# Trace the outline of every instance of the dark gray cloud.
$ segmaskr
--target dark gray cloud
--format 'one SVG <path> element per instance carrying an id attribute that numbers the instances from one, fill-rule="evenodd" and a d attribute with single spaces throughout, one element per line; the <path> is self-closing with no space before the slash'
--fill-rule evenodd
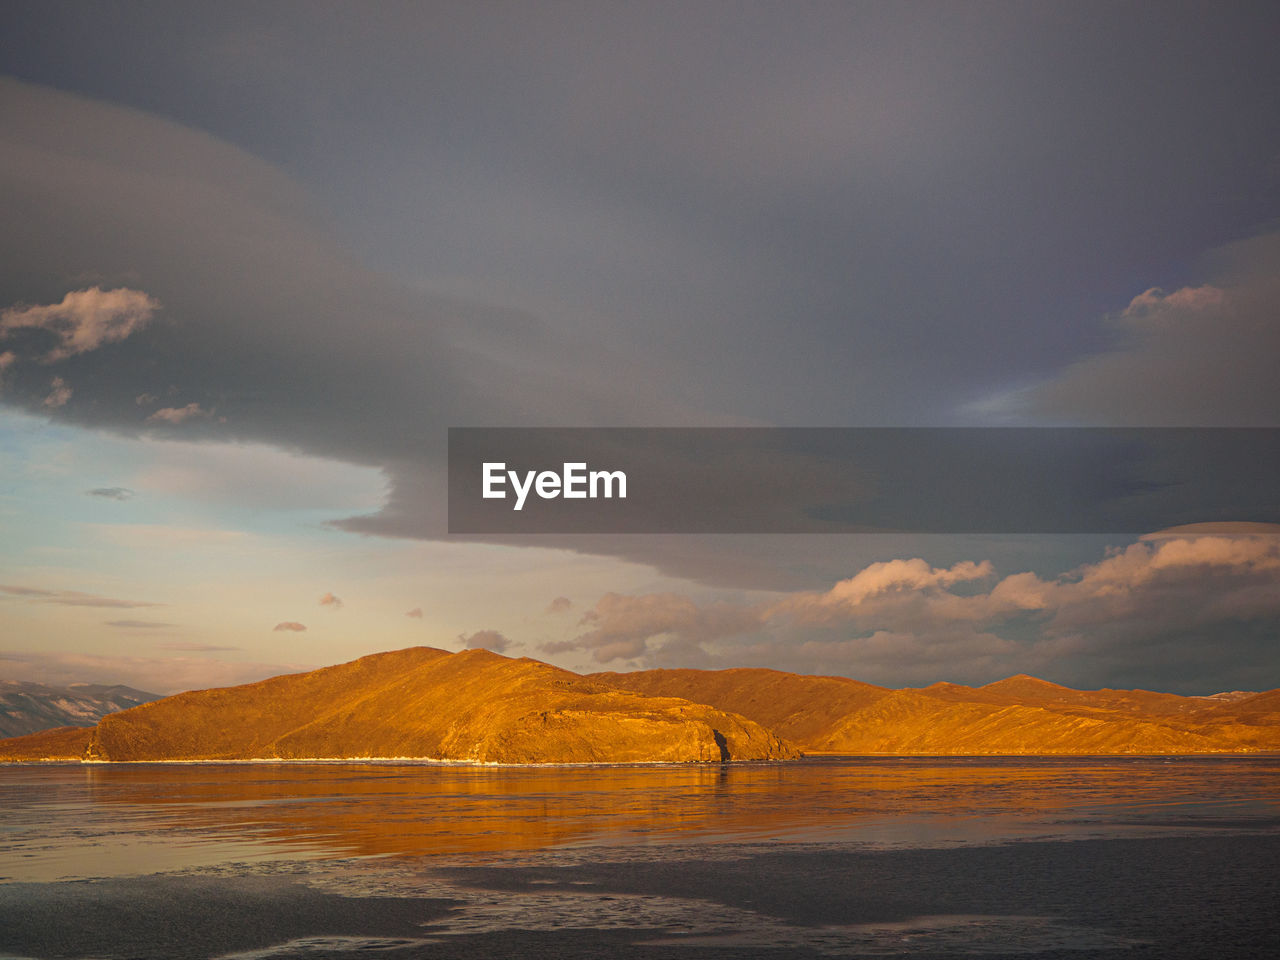
<path id="1" fill-rule="evenodd" d="M 324 5 L 324 10 L 290 4 L 213 6 L 191 11 L 68 4 L 6 7 L 0 65 L 19 78 L 0 87 L 0 204 L 5 217 L 0 307 L 61 305 L 75 291 L 131 289 L 160 306 L 124 338 L 49 363 L 51 330 L 27 327 L 0 347 L 2 401 L 90 427 L 168 437 L 251 440 L 384 469 L 392 482 L 385 510 L 344 524 L 359 532 L 419 538 L 441 534 L 443 427 L 466 424 L 898 424 L 971 422 L 974 402 L 1043 383 L 1115 345 L 1107 317 L 1153 286 L 1175 292 L 1191 282 L 1187 264 L 1277 215 L 1280 136 L 1274 7 L 1249 4 L 1152 16 L 1139 5 L 812 4 L 799 12 L 762 4 L 449 7 Z M 812 585 L 882 553 L 883 545 L 764 539 L 576 538 L 537 541 L 648 562 L 676 574 L 747 585 Z M 1236 410 L 1193 387 L 1154 393 L 1141 416 L 1194 412 L 1201 423 Z M 1093 385 L 1068 375 L 1061 398 L 1043 394 L 1016 415 L 1088 419 Z M 1129 397 L 1103 383 L 1095 396 L 1121 406 Z"/>
<path id="2" fill-rule="evenodd" d="M 457 640 L 467 649 L 486 649 L 497 653 L 501 653 L 509 649 L 512 645 L 512 641 L 500 632 L 493 630 L 481 630 L 468 635 L 460 635 Z"/>
<path id="3" fill-rule="evenodd" d="M 797 13 L 766 4 L 382 6 L 376 15 L 344 3 L 314 8 L 288 4 L 217 6 L 178 17 L 153 7 L 106 11 L 89 4 L 13 10 L 0 55 L 15 75 L 135 106 L 213 133 L 318 186 L 354 245 L 403 276 L 555 306 L 557 326 L 609 340 L 645 357 L 656 388 L 715 411 L 788 423 L 934 419 L 997 383 L 1047 373 L 1090 346 L 1093 320 L 1151 286 L 1172 286 L 1179 265 L 1275 216 L 1276 178 L 1274 7 L 1246 2 L 1213 11 L 1174 10 L 1154 19 L 1141 5 L 816 3 Z"/>
<path id="4" fill-rule="evenodd" d="M 1124 309 L 1106 317 L 1110 335 L 1108 347 L 1076 361 L 1042 383 L 994 397 L 976 405 L 979 411 L 999 417 L 1067 423 L 1160 426 L 1280 426 L 1280 392 L 1277 388 L 1273 358 L 1280 355 L 1280 233 L 1266 233 L 1222 247 L 1204 258 L 1202 283 L 1166 291 L 1154 287 L 1135 296 Z"/>

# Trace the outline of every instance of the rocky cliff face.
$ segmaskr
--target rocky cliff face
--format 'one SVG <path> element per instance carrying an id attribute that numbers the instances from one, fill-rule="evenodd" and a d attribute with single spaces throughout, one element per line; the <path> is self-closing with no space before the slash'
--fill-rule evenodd
<path id="1" fill-rule="evenodd" d="M 797 751 L 757 723 L 707 705 L 623 691 L 531 659 L 514 660 L 480 649 L 453 654 L 430 648 L 415 648 L 365 657 L 346 664 L 237 687 L 185 693 L 104 718 L 90 738 L 85 757 L 97 760 L 278 759 L 394 757 L 516 763 L 758 760 L 794 757 Z"/>
<path id="2" fill-rule="evenodd" d="M 664 670 L 591 675 L 605 682 L 633 690 L 698 700 L 752 718 L 808 751 L 829 753 L 945 755 L 950 754 L 1141 754 L 1280 751 L 1280 691 L 1219 697 L 1186 697 L 1140 690 L 1079 691 L 1022 675 L 976 688 L 941 682 L 922 689 L 891 690 L 841 678 L 800 676 L 767 670 L 740 669 L 719 671 Z"/>

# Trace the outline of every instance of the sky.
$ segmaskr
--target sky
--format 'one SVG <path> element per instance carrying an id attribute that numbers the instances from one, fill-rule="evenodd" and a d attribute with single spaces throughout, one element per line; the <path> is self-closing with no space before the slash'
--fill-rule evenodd
<path id="1" fill-rule="evenodd" d="M 752 666 L 844 675 L 891 686 L 989 682 L 1021 671 L 1077 687 L 1143 687 L 1196 694 L 1280 686 L 1280 538 L 1266 533 L 1043 536 L 625 536 L 449 537 L 445 523 L 445 437 L 448 426 L 1280 426 L 1280 67 L 1275 4 L 1019 3 L 43 3 L 13 0 L 0 11 L 0 679 L 121 682 L 161 693 L 240 682 L 414 644 L 538 657 L 575 670 Z"/>

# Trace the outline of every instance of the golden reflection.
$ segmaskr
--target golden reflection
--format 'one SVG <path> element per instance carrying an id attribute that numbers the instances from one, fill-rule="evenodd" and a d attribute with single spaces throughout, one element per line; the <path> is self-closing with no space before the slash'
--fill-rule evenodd
<path id="1" fill-rule="evenodd" d="M 843 759 L 771 764 L 544 767 L 347 764 L 110 764 L 84 767 L 91 806 L 113 806 L 122 819 L 140 818 L 144 827 L 322 848 L 331 856 L 496 854 L 572 844 L 755 840 L 790 837 L 857 839 L 884 836 L 883 824 L 927 823 L 929 836 L 963 822 L 1015 818 L 1037 822 L 1173 817 L 1226 809 L 1250 816 L 1280 815 L 1280 757 L 1243 760 L 1217 758 L 973 759 Z"/>

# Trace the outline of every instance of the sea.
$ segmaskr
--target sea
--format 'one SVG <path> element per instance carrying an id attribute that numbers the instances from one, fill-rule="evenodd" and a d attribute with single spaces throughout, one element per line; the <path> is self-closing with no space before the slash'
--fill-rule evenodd
<path id="1" fill-rule="evenodd" d="M 1280 755 L 1036 758 L 817 757 L 774 763 L 517 766 L 395 761 L 0 764 L 0 958 L 267 960 L 271 958 L 601 958 L 612 960 L 857 957 L 1214 958 L 1280 957 Z"/>

